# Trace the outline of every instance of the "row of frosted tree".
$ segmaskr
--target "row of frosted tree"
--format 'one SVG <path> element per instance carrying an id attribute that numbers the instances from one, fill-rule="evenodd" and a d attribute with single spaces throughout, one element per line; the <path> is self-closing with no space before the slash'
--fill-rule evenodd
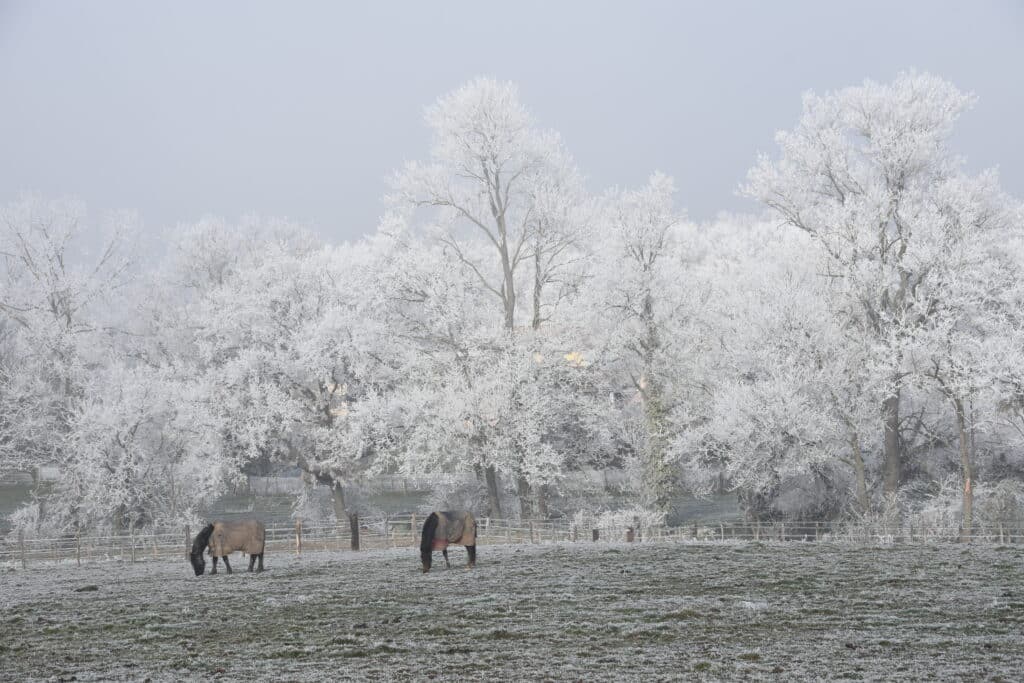
<path id="1" fill-rule="evenodd" d="M 656 172 L 642 188 L 592 193 L 558 135 L 537 125 L 511 84 L 475 79 L 425 109 L 432 142 L 428 159 L 407 164 L 391 177 L 386 213 L 372 236 L 335 246 L 286 221 L 208 218 L 174 228 L 154 251 L 127 212 L 89 221 L 81 204 L 30 197 L 1 209 L 0 226 L 0 463 L 5 470 L 57 465 L 60 479 L 20 513 L 25 524 L 86 528 L 157 525 L 189 519 L 257 465 L 291 467 L 330 489 L 337 516 L 357 511 L 360 486 L 382 472 L 477 482 L 482 515 L 568 515 L 589 504 L 574 471 L 615 468 L 625 471 L 632 500 L 650 511 L 667 514 L 679 494 L 733 490 L 752 518 L 896 515 L 941 498 L 968 530 L 978 501 L 1019 502 L 1024 465 L 1024 209 L 1000 190 L 995 172 L 969 173 L 948 144 L 955 122 L 974 100 L 938 77 L 907 73 L 889 84 L 867 83 L 822 96 L 807 94 L 796 127 L 777 136 L 778 153 L 757 159 L 741 191 L 765 205 L 762 215 L 692 223 L 676 205 L 673 179 Z"/>

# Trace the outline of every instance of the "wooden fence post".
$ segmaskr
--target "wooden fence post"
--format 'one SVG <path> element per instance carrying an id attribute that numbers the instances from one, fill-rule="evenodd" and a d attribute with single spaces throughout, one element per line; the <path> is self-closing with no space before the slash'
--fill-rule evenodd
<path id="1" fill-rule="evenodd" d="M 358 513 L 350 513 L 349 518 L 351 537 L 351 551 L 359 551 L 360 547 L 359 528 L 359 520 Z"/>
<path id="2" fill-rule="evenodd" d="M 25 569 L 27 568 L 27 561 L 23 530 L 19 530 L 18 536 L 22 568 Z"/>
<path id="3" fill-rule="evenodd" d="M 534 524 L 532 520 L 528 522 L 529 527 L 530 541 L 532 544 L 537 542 L 535 538 L 534 529 Z"/>
<path id="4" fill-rule="evenodd" d="M 412 513 L 410 519 L 410 530 L 413 547 L 416 545 L 416 517 L 415 513 Z"/>
<path id="5" fill-rule="evenodd" d="M 81 564 L 81 533 L 80 529 L 76 527 L 76 563 L 79 567 Z"/>
<path id="6" fill-rule="evenodd" d="M 297 518 L 295 526 L 296 552 L 297 555 L 301 555 L 302 549 L 302 523 L 301 518 Z"/>
<path id="7" fill-rule="evenodd" d="M 190 526 L 186 524 L 185 527 L 185 559 L 190 560 L 191 551 L 190 544 L 191 541 Z"/>
<path id="8" fill-rule="evenodd" d="M 133 565 L 136 561 L 136 547 L 134 527 L 130 531 L 131 555 L 131 562 Z"/>
<path id="9" fill-rule="evenodd" d="M 596 543 L 599 539 L 599 530 L 598 528 L 594 528 L 593 530 L 592 528 L 592 541 Z"/>

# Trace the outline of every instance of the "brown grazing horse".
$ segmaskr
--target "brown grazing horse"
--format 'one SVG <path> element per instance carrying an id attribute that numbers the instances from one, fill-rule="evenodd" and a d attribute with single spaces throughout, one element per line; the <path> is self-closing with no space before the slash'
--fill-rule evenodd
<path id="1" fill-rule="evenodd" d="M 465 545 L 468 555 L 468 567 L 474 567 L 476 560 L 476 523 L 472 514 L 466 511 L 445 511 L 431 513 L 424 522 L 421 540 L 421 557 L 423 572 L 428 573 L 431 567 L 433 551 L 442 549 L 447 568 L 451 567 L 448 557 L 447 546 L 451 543 Z"/>
<path id="2" fill-rule="evenodd" d="M 217 558 L 223 559 L 227 573 L 232 573 L 227 554 L 236 551 L 241 551 L 249 555 L 249 572 L 253 571 L 254 564 L 258 558 L 258 571 L 263 572 L 263 557 L 265 545 L 265 526 L 257 520 L 241 520 L 239 521 L 216 521 L 206 526 L 195 538 L 190 555 L 190 560 L 196 576 L 202 575 L 205 570 L 203 551 L 208 547 L 213 560 L 212 576 L 217 573 Z"/>

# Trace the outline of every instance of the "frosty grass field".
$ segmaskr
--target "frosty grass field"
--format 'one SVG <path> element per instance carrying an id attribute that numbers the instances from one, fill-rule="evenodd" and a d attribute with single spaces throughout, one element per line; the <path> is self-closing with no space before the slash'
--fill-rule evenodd
<path id="1" fill-rule="evenodd" d="M 360 553 L 267 554 L 267 573 L 194 577 L 185 560 L 6 570 L 0 583 L 0 675 L 7 680 L 179 680 L 183 678 L 306 680 L 369 679 L 581 680 L 756 679 L 904 679 L 1015 680 L 1024 669 L 1024 548 L 1012 546 L 904 545 L 869 547 L 806 543 L 768 544 L 576 544 L 481 546 L 479 567 L 466 571 L 464 550 L 452 550 L 453 569 L 421 575 L 414 547 Z"/>

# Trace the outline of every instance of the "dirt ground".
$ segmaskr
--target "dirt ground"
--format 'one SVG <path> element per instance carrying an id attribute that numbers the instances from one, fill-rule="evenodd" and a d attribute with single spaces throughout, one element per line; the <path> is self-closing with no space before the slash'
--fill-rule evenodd
<path id="1" fill-rule="evenodd" d="M 265 574 L 248 574 L 243 556 L 235 555 L 233 575 L 194 577 L 186 561 L 46 567 L 0 572 L 0 677 L 4 680 L 166 680 L 197 679 L 309 681 L 314 680 L 779 680 L 1019 680 L 1024 668 L 1024 547 L 937 545 L 866 547 L 811 543 L 761 544 L 578 544 L 480 547 L 479 567 L 466 571 L 464 550 L 452 549 L 453 570 L 445 570 L 438 552 L 432 573 L 420 574 L 416 549 L 267 556 Z"/>

